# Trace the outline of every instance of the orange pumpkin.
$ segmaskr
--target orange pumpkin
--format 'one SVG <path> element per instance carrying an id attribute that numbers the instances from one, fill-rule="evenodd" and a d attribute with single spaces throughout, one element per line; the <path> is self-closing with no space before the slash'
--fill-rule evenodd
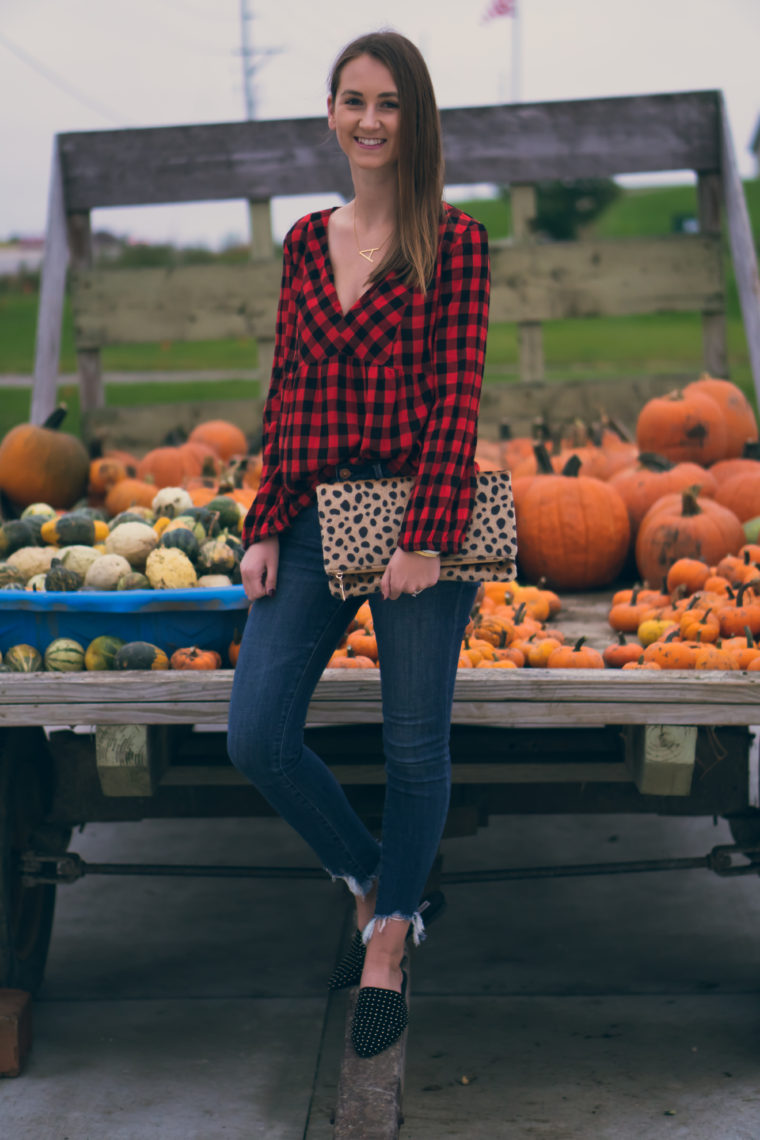
<path id="1" fill-rule="evenodd" d="M 84 495 L 87 485 L 90 463 L 88 454 L 80 439 L 72 435 L 58 430 L 66 414 L 66 406 L 60 405 L 41 426 L 29 423 L 19 424 L 8 431 L 0 443 L 0 489 L 15 506 L 24 507 L 37 502 L 45 502 L 57 509 L 69 509 Z"/>
<path id="2" fill-rule="evenodd" d="M 634 541 L 643 517 L 655 501 L 670 493 L 684 491 L 688 486 L 699 485 L 702 496 L 711 497 L 717 489 L 717 482 L 713 474 L 695 463 L 673 463 L 661 456 L 650 454 L 642 454 L 636 463 L 618 472 L 610 478 L 609 484 L 618 491 L 626 505 L 631 526 L 631 536 Z"/>
<path id="3" fill-rule="evenodd" d="M 602 657 L 606 666 L 610 668 L 621 668 L 630 661 L 637 662 L 642 653 L 642 646 L 636 643 L 627 641 L 623 632 L 619 632 L 617 641 L 606 647 L 602 652 Z"/>
<path id="4" fill-rule="evenodd" d="M 225 420 L 219 419 L 201 422 L 190 432 L 189 440 L 193 442 L 198 441 L 207 444 L 225 461 L 229 460 L 233 455 L 246 453 L 248 449 L 247 439 L 244 433 L 237 425 Z"/>
<path id="5" fill-rule="evenodd" d="M 616 578 L 624 563 L 629 548 L 630 528 L 627 510 L 620 495 L 607 483 L 591 477 L 572 475 L 578 468 L 576 459 L 561 474 L 537 475 L 516 503 L 516 524 L 520 539 L 520 565 L 522 573 L 532 582 L 544 578 L 551 587 L 561 589 L 589 589 L 606 584 Z"/>
<path id="6" fill-rule="evenodd" d="M 145 480 L 150 476 L 156 488 L 181 486 L 186 477 L 199 473 L 198 461 L 189 452 L 183 452 L 182 447 L 165 446 L 150 450 L 138 463 L 138 478 Z"/>
<path id="7" fill-rule="evenodd" d="M 672 593 L 680 587 L 686 594 L 691 594 L 703 587 L 710 574 L 710 568 L 708 564 L 701 560 L 689 558 L 682 558 L 676 560 L 667 571 L 667 588 Z"/>
<path id="8" fill-rule="evenodd" d="M 638 416 L 636 431 L 637 444 L 642 452 L 654 452 L 675 462 L 692 461 L 706 466 L 725 457 L 727 431 L 720 407 L 712 397 L 701 392 L 677 390 L 660 397 L 655 397 L 646 402 Z"/>
<path id="9" fill-rule="evenodd" d="M 743 522 L 755 517 L 760 513 L 760 462 L 756 468 L 732 475 L 720 483 L 715 494 L 715 500 L 732 511 Z"/>
<path id="10" fill-rule="evenodd" d="M 127 477 L 127 468 L 121 460 L 106 457 L 91 460 L 89 469 L 88 490 L 91 495 L 104 496 L 114 484 Z"/>
<path id="11" fill-rule="evenodd" d="M 378 650 L 376 638 L 373 632 L 369 631 L 364 628 L 360 628 L 349 633 L 346 641 L 349 651 L 349 655 L 369 657 L 374 662 L 378 662 Z"/>
<path id="12" fill-rule="evenodd" d="M 154 483 L 139 479 L 128 477 L 114 484 L 107 493 L 105 499 L 105 506 L 110 515 L 114 516 L 135 505 L 150 507 L 158 489 Z"/>
<path id="13" fill-rule="evenodd" d="M 241 631 L 236 628 L 233 632 L 233 637 L 227 648 L 227 653 L 228 659 L 233 669 L 236 666 L 239 656 L 242 637 Z"/>
<path id="14" fill-rule="evenodd" d="M 740 388 L 731 382 L 704 374 L 699 379 L 686 385 L 683 390 L 684 394 L 698 393 L 709 395 L 720 407 L 726 431 L 726 442 L 722 457 L 727 459 L 741 456 L 746 442 L 758 440 L 758 426 L 752 406 Z"/>
<path id="15" fill-rule="evenodd" d="M 221 668 L 221 655 L 216 651 L 193 646 L 179 648 L 170 656 L 170 668 L 177 670 L 209 670 Z"/>
<path id="16" fill-rule="evenodd" d="M 592 647 L 585 645 L 585 637 L 580 637 L 573 646 L 567 645 L 561 645 L 553 650 L 546 663 L 547 668 L 581 668 L 604 669 L 604 661 L 601 653 Z"/>
<path id="17" fill-rule="evenodd" d="M 691 489 L 680 494 L 668 495 L 655 503 L 642 521 L 638 531 L 635 547 L 636 564 L 641 577 L 651 582 L 659 581 L 679 558 L 685 557 L 701 559 L 710 565 L 717 564 L 726 553 L 736 553 L 746 540 L 741 522 L 731 511 L 710 499 L 697 496 Z"/>

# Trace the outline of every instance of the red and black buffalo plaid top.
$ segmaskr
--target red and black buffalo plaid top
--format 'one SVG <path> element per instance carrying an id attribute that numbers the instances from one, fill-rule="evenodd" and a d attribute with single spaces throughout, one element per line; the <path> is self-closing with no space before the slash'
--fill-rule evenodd
<path id="1" fill-rule="evenodd" d="M 454 207 L 444 204 L 435 276 L 426 294 L 409 288 L 393 272 L 370 287 L 344 315 L 335 289 L 328 249 L 327 227 L 331 209 L 310 214 L 296 223 L 286 236 L 271 385 L 263 416 L 263 464 L 259 490 L 245 521 L 243 539 L 246 545 L 285 530 L 299 512 L 314 501 L 316 483 L 332 478 L 338 466 L 383 461 L 389 474 L 410 473 L 416 476 L 398 543 L 403 550 L 432 549 L 451 554 L 460 548 L 470 516 L 473 498 L 478 407 L 486 347 L 490 283 L 487 237 L 484 227 Z"/>

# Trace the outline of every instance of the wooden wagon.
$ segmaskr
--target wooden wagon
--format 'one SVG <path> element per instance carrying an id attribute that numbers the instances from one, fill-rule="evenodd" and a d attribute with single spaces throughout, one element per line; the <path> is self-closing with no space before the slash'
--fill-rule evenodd
<path id="1" fill-rule="evenodd" d="M 756 261 L 722 98 L 716 91 L 689 93 L 443 111 L 448 183 L 490 182 L 510 185 L 514 234 L 493 246 L 493 320 L 517 322 L 520 348 L 520 383 L 485 387 L 482 416 L 485 435 L 507 414 L 518 430 L 539 414 L 567 407 L 569 417 L 628 397 L 634 407 L 664 384 L 643 376 L 624 392 L 612 386 L 547 384 L 544 380 L 541 322 L 558 318 L 678 310 L 702 313 L 705 368 L 727 377 L 723 218 L 729 238 L 756 388 L 760 392 L 760 311 Z M 249 335 L 258 339 L 262 378 L 266 376 L 280 272 L 272 244 L 270 204 L 274 195 L 348 191 L 346 166 L 320 119 L 62 134 L 55 140 L 31 419 L 40 423 L 56 403 L 60 327 L 67 264 L 74 307 L 81 396 L 88 436 L 124 438 L 124 419 L 105 405 L 99 349 L 120 342 Z M 471 834 L 494 812 L 643 812 L 726 816 L 741 843 L 760 842 L 757 753 L 753 727 L 760 719 L 757 683 L 751 674 L 645 674 L 463 670 L 456 685 L 452 737 L 454 787 L 448 833 Z M 33 990 L 42 979 L 57 882 L 76 880 L 82 869 L 66 852 L 71 827 L 88 821 L 269 813 L 263 799 L 241 781 L 226 759 L 223 738 L 232 674 L 1 675 L 0 692 L 0 983 Z M 98 207 L 224 198 L 249 199 L 253 236 L 249 266 L 110 271 L 92 265 L 90 211 Z M 697 172 L 699 233 L 619 241 L 540 242 L 532 230 L 536 181 L 687 169 Z M 378 823 L 383 788 L 378 677 L 370 672 L 326 672 L 309 711 L 310 734 L 368 821 Z M 568 598 L 561 624 L 606 644 L 606 597 Z M 220 409 L 255 432 L 261 403 Z M 186 429 L 213 412 L 207 402 L 172 411 Z M 154 408 L 135 418 L 138 441 L 150 445 Z M 724 853 L 704 863 L 733 874 L 733 855 Z"/>

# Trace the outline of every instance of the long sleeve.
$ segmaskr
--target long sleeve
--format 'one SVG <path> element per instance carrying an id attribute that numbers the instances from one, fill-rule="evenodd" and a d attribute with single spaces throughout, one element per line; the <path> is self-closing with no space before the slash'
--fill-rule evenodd
<path id="1" fill-rule="evenodd" d="M 486 229 L 478 223 L 468 218 L 464 229 L 454 234 L 451 246 L 441 250 L 438 315 L 433 334 L 432 368 L 435 376 L 435 399 L 423 436 L 419 466 L 399 538 L 399 546 L 404 550 L 434 549 L 444 553 L 455 553 L 461 546 L 472 510 L 479 401 L 485 360 L 490 290 L 490 267 Z"/>
<path id="2" fill-rule="evenodd" d="M 275 532 L 280 528 L 270 526 L 280 512 L 282 482 L 278 442 L 278 426 L 281 410 L 283 377 L 294 350 L 296 322 L 296 309 L 293 287 L 294 265 L 294 228 L 286 235 L 283 245 L 283 266 L 276 324 L 274 355 L 269 389 L 262 416 L 262 467 L 258 491 L 244 522 L 242 542 L 246 546 Z"/>

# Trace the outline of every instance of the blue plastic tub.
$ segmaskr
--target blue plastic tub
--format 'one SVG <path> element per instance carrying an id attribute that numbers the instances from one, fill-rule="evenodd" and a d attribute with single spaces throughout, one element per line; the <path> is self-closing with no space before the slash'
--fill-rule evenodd
<path id="1" fill-rule="evenodd" d="M 226 664 L 226 651 L 236 628 L 242 632 L 249 603 L 241 585 L 214 589 L 207 588 L 71 593 L 0 590 L 0 653 L 17 644 L 29 644 L 43 652 L 51 641 L 59 637 L 73 638 L 85 647 L 97 636 L 107 634 L 129 641 L 146 641 L 159 646 L 170 655 L 177 648 L 195 645 L 220 651 Z"/>

